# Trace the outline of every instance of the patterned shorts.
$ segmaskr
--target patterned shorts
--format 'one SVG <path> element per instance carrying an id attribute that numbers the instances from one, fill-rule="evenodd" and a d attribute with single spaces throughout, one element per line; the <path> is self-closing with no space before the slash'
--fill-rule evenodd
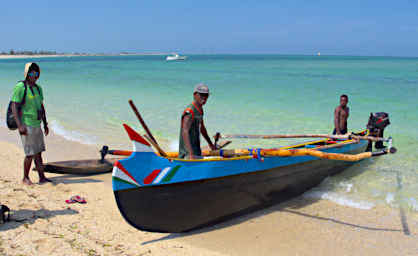
<path id="1" fill-rule="evenodd" d="M 26 126 L 27 131 L 27 135 L 20 135 L 21 137 L 22 145 L 26 156 L 32 156 L 44 151 L 45 151 L 44 135 L 43 134 L 41 127 L 34 127 Z"/>

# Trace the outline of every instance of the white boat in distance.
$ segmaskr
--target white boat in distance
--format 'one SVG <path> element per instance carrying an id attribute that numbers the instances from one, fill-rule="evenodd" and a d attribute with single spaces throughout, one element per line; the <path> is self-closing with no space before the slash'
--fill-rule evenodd
<path id="1" fill-rule="evenodd" d="M 174 52 L 172 56 L 167 56 L 166 59 L 167 61 L 180 60 L 186 60 L 187 56 L 180 56 L 179 54 L 175 53 Z"/>

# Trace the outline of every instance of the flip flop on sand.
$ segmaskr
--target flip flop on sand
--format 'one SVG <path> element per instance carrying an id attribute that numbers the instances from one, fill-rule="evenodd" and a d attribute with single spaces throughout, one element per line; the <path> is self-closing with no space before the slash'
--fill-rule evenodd
<path id="1" fill-rule="evenodd" d="M 77 202 L 70 199 L 68 199 L 64 201 L 68 204 L 76 203 Z"/>
<path id="2" fill-rule="evenodd" d="M 87 203 L 85 199 L 77 195 L 76 196 L 72 196 L 69 200 L 65 200 L 66 203 L 68 204 L 77 203 L 77 202 L 82 204 Z"/>

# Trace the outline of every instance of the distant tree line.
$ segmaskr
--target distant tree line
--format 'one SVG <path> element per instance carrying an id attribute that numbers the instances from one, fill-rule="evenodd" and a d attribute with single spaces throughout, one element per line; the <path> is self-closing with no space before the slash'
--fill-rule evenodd
<path id="1" fill-rule="evenodd" d="M 37 51 L 16 51 L 12 49 L 8 52 L 6 52 L 2 51 L 0 54 L 3 55 L 56 55 L 59 54 L 55 51 L 43 51 L 45 50 Z"/>
<path id="2" fill-rule="evenodd" d="M 55 51 L 47 51 L 43 50 L 37 51 L 27 51 L 29 50 L 20 51 L 11 49 L 11 50 L 7 52 L 6 51 L 2 51 L 1 50 L 0 55 L 47 55 L 65 55 L 86 56 L 101 56 L 122 55 L 134 55 L 138 53 L 124 52 L 120 52 L 119 54 L 109 53 L 84 53 L 80 52 L 66 53 L 59 53 Z M 148 55 L 153 55 L 152 53 Z M 145 55 L 147 55 L 146 52 Z M 143 54 L 145 53 L 140 53 Z"/>

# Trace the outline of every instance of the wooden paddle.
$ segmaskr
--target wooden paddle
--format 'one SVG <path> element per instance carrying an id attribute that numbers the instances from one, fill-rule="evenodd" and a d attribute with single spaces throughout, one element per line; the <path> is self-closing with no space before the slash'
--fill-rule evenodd
<path id="1" fill-rule="evenodd" d="M 150 138 L 151 137 L 146 134 L 143 135 L 146 140 L 154 147 L 155 151 L 157 151 L 160 155 L 161 156 L 166 157 L 168 156 L 167 153 L 162 150 L 157 143 Z"/>
<path id="2" fill-rule="evenodd" d="M 152 145 L 156 144 L 155 145 L 158 151 L 161 156 L 166 157 L 166 153 L 159 147 L 157 142 L 148 128 L 141 116 L 139 112 L 134 104 L 132 100 L 129 100 L 129 103 L 134 112 L 142 126 L 146 132 L 149 138 L 150 138 L 150 143 L 151 141 L 153 142 Z"/>

